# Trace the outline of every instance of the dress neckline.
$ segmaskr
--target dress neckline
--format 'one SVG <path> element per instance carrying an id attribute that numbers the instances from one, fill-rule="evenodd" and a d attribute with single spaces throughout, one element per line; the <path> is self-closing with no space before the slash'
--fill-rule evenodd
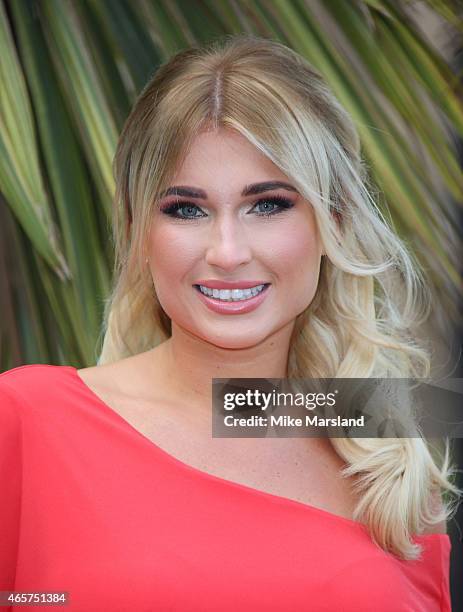
<path id="1" fill-rule="evenodd" d="M 133 433 L 156 451 L 180 468 L 191 472 L 201 477 L 262 497 L 272 500 L 281 504 L 288 504 L 320 515 L 333 521 L 338 521 L 368 534 L 368 529 L 364 524 L 310 504 L 268 492 L 234 481 L 218 476 L 195 467 L 184 462 L 159 446 L 135 427 L 116 410 L 110 406 L 91 389 L 78 373 L 78 368 L 64 365 L 59 367 L 65 368 L 73 374 L 75 379 L 108 415 Z M 450 541 L 449 534 L 416 534 L 411 537 L 416 540 L 431 538 L 444 539 Z"/>

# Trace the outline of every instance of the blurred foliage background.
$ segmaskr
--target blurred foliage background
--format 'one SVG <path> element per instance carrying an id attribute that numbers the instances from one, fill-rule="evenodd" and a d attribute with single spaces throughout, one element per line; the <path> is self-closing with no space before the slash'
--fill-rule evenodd
<path id="1" fill-rule="evenodd" d="M 458 258 L 463 184 L 457 142 L 463 136 L 462 79 L 419 26 L 418 3 L 437 16 L 454 37 L 463 30 L 456 3 L 439 1 L 416 3 L 381 0 L 356 1 L 326 0 L 0 0 L 0 69 L 2 86 L 0 96 L 0 222 L 1 370 L 29 363 L 72 364 L 79 368 L 96 363 L 104 301 L 109 291 L 113 261 L 110 224 L 114 184 L 111 165 L 119 132 L 139 91 L 163 61 L 180 49 L 227 34 L 247 32 L 280 40 L 310 60 L 321 72 L 354 119 L 361 135 L 364 156 L 380 195 L 378 201 L 431 275 L 443 312 L 456 322 L 462 290 Z"/>

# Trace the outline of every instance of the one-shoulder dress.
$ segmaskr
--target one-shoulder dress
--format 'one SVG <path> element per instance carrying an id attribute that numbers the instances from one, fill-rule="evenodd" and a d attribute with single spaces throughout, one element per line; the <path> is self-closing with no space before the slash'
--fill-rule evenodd
<path id="1" fill-rule="evenodd" d="M 70 612 L 303 612 L 450 612 L 449 573 L 451 542 L 447 533 L 413 536 L 424 548 L 420 560 L 403 561 L 375 545 L 363 524 L 310 505 L 233 482 L 187 465 L 152 442 L 94 393 L 79 376 L 75 367 L 37 364 L 13 368 L 0 375 L 0 590 L 22 593 L 66 593 L 67 604 L 52 607 Z M 14 605 L 11 610 L 50 610 L 50 606 L 38 602 L 33 606 Z"/>

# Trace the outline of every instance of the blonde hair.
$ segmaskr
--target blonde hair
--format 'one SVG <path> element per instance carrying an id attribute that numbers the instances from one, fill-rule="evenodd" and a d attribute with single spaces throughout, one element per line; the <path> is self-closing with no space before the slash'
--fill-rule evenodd
<path id="1" fill-rule="evenodd" d="M 387 223 L 372 198 L 365 166 L 361 158 L 359 136 L 350 116 L 333 95 L 320 75 L 305 59 L 279 42 L 244 34 L 224 37 L 204 47 L 191 47 L 176 54 L 159 68 L 137 99 L 120 137 L 114 163 L 116 190 L 113 222 L 115 258 L 113 291 L 107 301 L 102 332 L 104 339 L 98 364 L 111 362 L 151 349 L 171 336 L 171 322 L 157 299 L 148 267 L 144 264 L 152 209 L 180 166 L 195 136 L 206 129 L 227 128 L 241 133 L 288 176 L 313 207 L 324 248 L 318 290 L 310 306 L 297 317 L 291 341 L 287 377 L 308 378 L 428 377 L 430 370 L 429 354 L 414 338 L 412 327 L 427 317 L 429 293 L 417 263 Z M 423 549 L 410 538 L 426 527 L 447 519 L 456 510 L 450 503 L 434 504 L 432 492 L 461 493 L 450 481 L 449 444 L 447 439 L 441 468 L 425 438 L 331 438 L 332 445 L 347 465 L 342 474 L 356 477 L 361 500 L 354 511 L 354 520 L 363 520 L 377 545 L 403 559 L 417 559 Z"/>

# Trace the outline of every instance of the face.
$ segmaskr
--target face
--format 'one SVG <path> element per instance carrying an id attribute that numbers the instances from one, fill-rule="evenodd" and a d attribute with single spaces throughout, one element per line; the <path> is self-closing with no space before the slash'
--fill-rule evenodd
<path id="1" fill-rule="evenodd" d="M 214 132 L 204 132 L 198 135 L 182 166 L 174 178 L 171 187 L 188 188 L 196 193 L 188 195 L 178 189 L 160 199 L 160 207 L 154 211 L 149 237 L 148 254 L 155 290 L 161 305 L 173 323 L 201 339 L 223 348 L 248 348 L 262 342 L 286 326 L 292 328 L 296 318 L 311 302 L 317 289 L 322 249 L 311 205 L 298 194 L 288 177 L 240 134 L 234 131 L 222 129 Z M 289 187 L 277 186 L 265 191 L 248 193 L 245 187 L 266 182 L 285 182 Z M 227 282 L 236 282 L 237 287 L 225 294 Z M 206 296 L 197 285 L 202 285 Z"/>

